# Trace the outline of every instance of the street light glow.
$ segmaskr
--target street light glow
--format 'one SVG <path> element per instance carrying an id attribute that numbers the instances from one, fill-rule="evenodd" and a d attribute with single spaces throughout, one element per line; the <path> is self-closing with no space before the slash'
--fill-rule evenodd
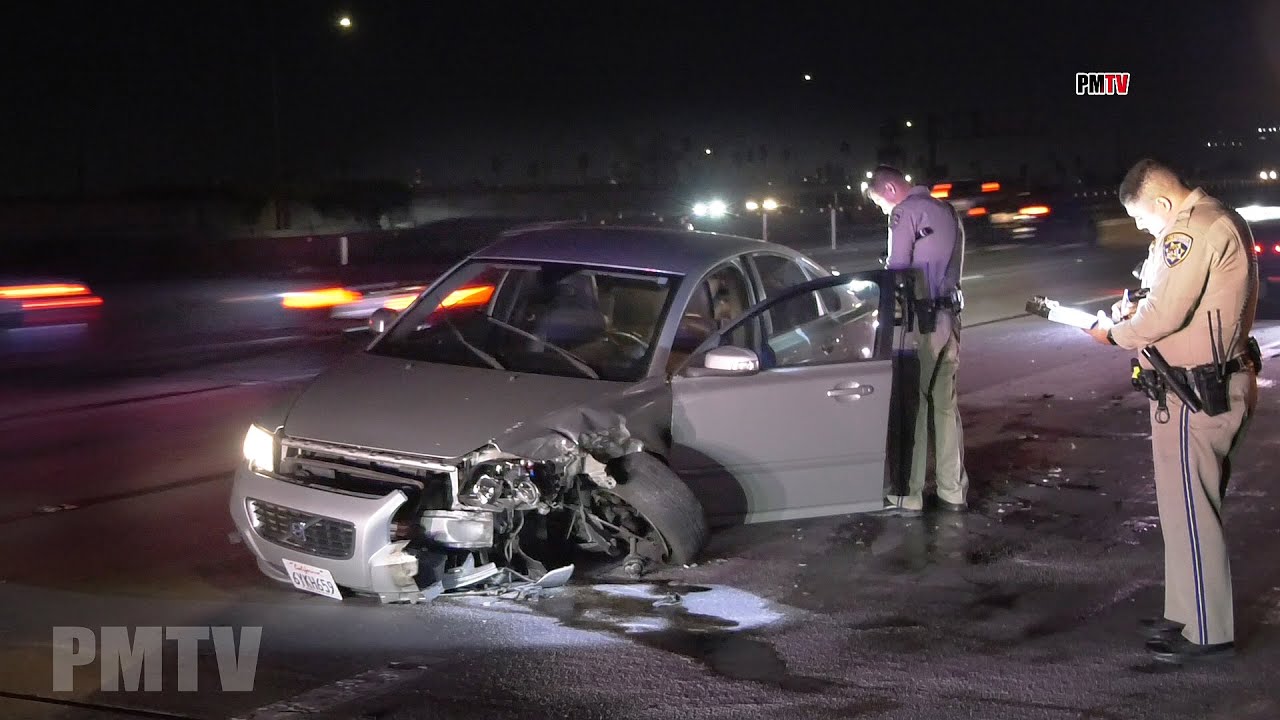
<path id="1" fill-rule="evenodd" d="M 804 74 L 803 79 L 806 81 L 811 81 L 813 77 L 809 74 Z"/>
<path id="2" fill-rule="evenodd" d="M 867 179 L 871 179 L 873 175 L 873 171 L 866 171 L 865 176 Z"/>
<path id="3" fill-rule="evenodd" d="M 343 15 L 338 21 L 339 26 L 345 29 L 350 29 L 353 23 L 350 16 Z"/>
<path id="4" fill-rule="evenodd" d="M 767 211 L 771 211 L 777 209 L 778 205 L 777 201 L 772 198 L 766 198 L 763 202 L 763 208 Z"/>
<path id="5" fill-rule="evenodd" d="M 707 155 L 711 155 L 712 153 L 712 149 L 708 147 L 704 149 L 704 153 Z"/>
<path id="6" fill-rule="evenodd" d="M 906 127 L 909 128 L 913 127 L 913 125 L 912 121 L 908 120 L 907 120 L 905 124 Z"/>
<path id="7" fill-rule="evenodd" d="M 759 203 L 753 200 L 748 200 L 745 204 L 746 209 L 753 212 L 759 209 Z"/>
<path id="8" fill-rule="evenodd" d="M 909 183 L 912 181 L 911 175 L 907 173 L 904 177 L 905 181 Z"/>

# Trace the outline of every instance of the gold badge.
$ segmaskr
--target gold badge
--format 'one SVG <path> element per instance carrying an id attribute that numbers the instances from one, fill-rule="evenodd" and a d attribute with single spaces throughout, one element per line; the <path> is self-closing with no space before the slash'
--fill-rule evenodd
<path id="1" fill-rule="evenodd" d="M 1162 248 L 1164 263 L 1169 268 L 1173 268 L 1182 262 L 1189 254 L 1193 241 L 1192 237 L 1183 232 L 1171 233 L 1164 238 Z"/>

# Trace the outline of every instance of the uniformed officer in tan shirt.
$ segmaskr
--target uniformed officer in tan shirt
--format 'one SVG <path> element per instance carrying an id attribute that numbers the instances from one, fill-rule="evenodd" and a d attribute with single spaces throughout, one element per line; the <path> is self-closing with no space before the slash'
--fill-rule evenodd
<path id="1" fill-rule="evenodd" d="M 924 299 L 937 307 L 935 330 L 915 334 L 920 369 L 919 394 L 907 495 L 888 494 L 886 506 L 915 513 L 923 509 L 923 493 L 929 449 L 929 425 L 932 417 L 934 429 L 935 479 L 940 510 L 965 511 L 969 480 L 964 464 L 963 431 L 958 409 L 956 383 L 960 346 L 960 283 L 963 266 L 965 233 L 952 205 L 932 197 L 927 187 L 910 185 L 900 170 L 883 165 L 873 171 L 866 194 L 889 218 L 887 268 L 892 269 L 918 269 L 925 278 Z"/>
<path id="2" fill-rule="evenodd" d="M 1136 351 L 1154 345 L 1170 366 L 1184 369 L 1215 363 L 1215 343 L 1218 361 L 1225 364 L 1227 411 L 1213 416 L 1193 412 L 1172 392 L 1167 393 L 1164 407 L 1152 400 L 1152 443 L 1158 507 L 1165 547 L 1165 600 L 1163 617 L 1144 621 L 1151 635 L 1147 647 L 1159 660 L 1179 660 L 1230 655 L 1234 647 L 1232 587 L 1222 520 L 1222 504 L 1227 482 L 1227 457 L 1238 446 L 1257 399 L 1256 367 L 1247 350 L 1257 302 L 1257 265 L 1250 228 L 1239 215 L 1199 189 L 1191 190 L 1169 169 L 1150 159 L 1134 165 L 1120 186 L 1119 198 L 1139 228 L 1154 236 L 1142 274 L 1142 285 L 1150 292 L 1137 303 L 1113 307 L 1114 326 L 1105 320 L 1088 332 L 1098 341 Z"/>

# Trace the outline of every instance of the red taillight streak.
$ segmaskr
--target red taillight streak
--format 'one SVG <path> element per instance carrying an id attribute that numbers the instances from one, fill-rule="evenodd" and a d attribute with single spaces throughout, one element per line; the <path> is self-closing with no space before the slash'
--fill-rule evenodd
<path id="1" fill-rule="evenodd" d="M 22 305 L 23 310 L 60 309 L 81 308 L 99 306 L 103 304 L 103 300 L 96 296 L 81 296 L 79 297 L 72 297 L 23 300 Z"/>

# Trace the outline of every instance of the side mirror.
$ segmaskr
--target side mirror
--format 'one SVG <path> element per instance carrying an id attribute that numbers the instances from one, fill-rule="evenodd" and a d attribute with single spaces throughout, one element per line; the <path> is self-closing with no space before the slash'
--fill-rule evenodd
<path id="1" fill-rule="evenodd" d="M 370 330 L 376 334 L 382 334 L 392 323 L 398 315 L 397 311 L 384 307 L 376 310 L 369 318 L 368 322 Z"/>
<path id="2" fill-rule="evenodd" d="M 712 349 L 705 354 L 703 362 L 704 368 L 718 373 L 747 375 L 759 372 L 760 368 L 760 362 L 756 353 L 748 349 L 731 346 L 725 346 Z"/>

